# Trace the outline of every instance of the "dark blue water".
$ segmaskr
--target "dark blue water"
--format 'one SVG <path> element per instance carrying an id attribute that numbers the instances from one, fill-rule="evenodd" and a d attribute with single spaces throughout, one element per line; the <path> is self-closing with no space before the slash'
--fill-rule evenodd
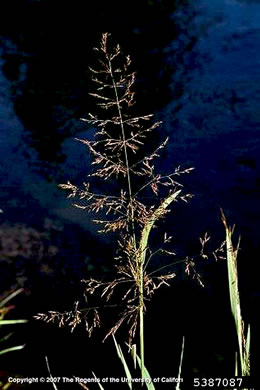
<path id="1" fill-rule="evenodd" d="M 185 93 L 182 99 L 182 109 L 177 115 L 177 119 L 171 115 L 173 101 L 165 111 L 165 122 L 171 136 L 171 155 L 175 163 L 180 162 L 194 166 L 196 179 L 193 188 L 201 204 L 201 217 L 207 219 L 207 209 L 212 211 L 211 217 L 218 211 L 213 208 L 223 207 L 229 213 L 230 217 L 247 236 L 255 248 L 259 245 L 259 223 L 260 211 L 259 207 L 260 159 L 260 56 L 259 46 L 260 42 L 260 3 L 256 1 L 215 0 L 195 2 L 200 12 L 196 20 L 198 26 L 208 26 L 200 37 L 193 54 L 202 60 L 194 70 L 190 69 L 190 79 L 186 87 Z"/>
<path id="2" fill-rule="evenodd" d="M 34 224 L 37 218 L 43 219 L 46 212 L 54 217 L 76 222 L 85 226 L 86 224 L 74 208 L 69 208 L 67 203 L 57 187 L 57 182 L 49 182 L 44 175 L 36 171 L 34 166 L 37 166 L 38 158 L 36 151 L 26 143 L 25 131 L 24 127 L 20 119 L 16 116 L 12 102 L 11 85 L 1 71 L 0 76 L 1 97 L 0 95 L 0 152 L 1 156 L 0 169 L 0 186 L 1 190 L 0 201 L 1 207 L 3 211 L 2 217 L 2 221 L 23 222 Z M 85 152 L 84 148 L 80 148 L 78 143 L 72 137 L 63 143 L 62 147 L 63 151 L 67 156 L 66 165 L 63 167 L 71 178 L 75 177 L 79 166 L 81 171 L 86 169 L 88 160 L 88 156 Z"/>

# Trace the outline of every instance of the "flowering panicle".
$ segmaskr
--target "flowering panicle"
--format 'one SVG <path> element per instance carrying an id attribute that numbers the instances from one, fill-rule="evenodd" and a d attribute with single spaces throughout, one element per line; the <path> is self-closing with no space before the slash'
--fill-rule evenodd
<path id="1" fill-rule="evenodd" d="M 168 143 L 168 138 L 153 148 L 148 142 L 162 122 L 154 122 L 152 114 L 134 116 L 132 109 L 135 102 L 133 88 L 136 78 L 135 72 L 131 71 L 131 60 L 129 56 L 122 56 L 120 45 L 112 46 L 108 34 L 102 35 L 100 48 L 94 48 L 98 55 L 97 66 L 90 69 L 96 89 L 91 95 L 96 102 L 97 112 L 89 114 L 81 120 L 96 129 L 94 139 L 76 139 L 87 148 L 93 159 L 92 164 L 93 170 L 88 177 L 81 189 L 69 182 L 59 186 L 69 192 L 69 197 L 76 199 L 74 206 L 91 212 L 102 213 L 102 218 L 93 221 L 101 225 L 101 233 L 120 232 L 119 254 L 116 260 L 117 278 L 107 283 L 93 279 L 84 280 L 86 297 L 97 292 L 105 302 L 104 307 L 114 294 L 115 290 L 120 291 L 124 309 L 115 325 L 108 331 L 107 336 L 116 332 L 123 322 L 127 322 L 130 328 L 129 337 L 131 342 L 135 334 L 139 318 L 141 328 L 143 314 L 145 310 L 145 303 L 161 285 L 167 285 L 175 277 L 175 273 L 149 272 L 149 266 L 153 255 L 160 254 L 174 256 L 175 253 L 162 247 L 153 253 L 149 247 L 149 239 L 152 229 L 169 211 L 170 204 L 178 200 L 187 201 L 192 195 L 183 193 L 182 185 L 176 180 L 180 175 L 191 172 L 192 168 L 184 169 L 177 167 L 168 174 L 158 173 L 154 162 Z M 59 313 L 50 312 L 46 318 L 40 315 L 43 319 L 61 324 L 67 323 L 73 329 L 83 318 L 77 306 L 74 311 L 66 313 L 63 318 Z M 120 190 L 112 195 L 92 191 L 91 181 L 97 178 L 107 181 L 116 180 L 120 183 Z M 94 327 L 99 326 L 99 318 L 95 310 L 91 326 L 86 322 L 87 329 L 90 334 Z M 163 246 L 171 242 L 166 233 L 163 242 Z M 150 198 L 153 194 L 153 204 Z"/>

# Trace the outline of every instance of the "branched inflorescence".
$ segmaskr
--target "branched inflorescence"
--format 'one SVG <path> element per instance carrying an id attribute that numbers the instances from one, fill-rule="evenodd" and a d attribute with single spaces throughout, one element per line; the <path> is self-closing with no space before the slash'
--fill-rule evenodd
<path id="1" fill-rule="evenodd" d="M 179 175 L 190 172 L 192 168 L 186 169 L 176 168 L 169 174 L 158 173 L 155 166 L 155 161 L 167 144 L 168 138 L 150 150 L 146 145 L 150 146 L 149 137 L 153 137 L 153 133 L 160 126 L 161 122 L 153 122 L 153 115 L 136 116 L 131 113 L 134 102 L 134 93 L 132 89 L 136 76 L 131 70 L 131 61 L 129 56 L 123 57 L 119 44 L 115 47 L 110 44 L 109 34 L 102 35 L 100 48 L 96 48 L 98 59 L 97 68 L 90 68 L 92 79 L 96 86 L 96 92 L 91 94 L 97 104 L 97 113 L 89 113 L 87 118 L 82 120 L 97 130 L 94 139 L 77 139 L 85 145 L 93 158 L 92 164 L 94 169 L 88 176 L 88 181 L 80 188 L 68 182 L 59 186 L 69 192 L 69 197 L 77 199 L 75 206 L 91 212 L 101 213 L 102 217 L 93 221 L 101 226 L 100 231 L 104 233 L 115 232 L 120 233 L 119 254 L 116 260 L 117 277 L 109 283 L 92 279 L 84 280 L 86 297 L 98 293 L 105 303 L 110 300 L 119 285 L 122 293 L 120 300 L 124 307 L 116 324 L 108 331 L 107 336 L 115 333 L 124 321 L 129 323 L 129 337 L 131 342 L 135 334 L 139 320 L 141 329 L 145 308 L 145 303 L 162 284 L 169 285 L 169 281 L 175 277 L 175 273 L 149 272 L 149 266 L 153 257 L 157 254 L 175 256 L 174 252 L 164 249 L 171 239 L 165 233 L 162 248 L 152 252 L 149 246 L 149 236 L 155 225 L 168 213 L 170 205 L 179 199 L 187 201 L 192 195 L 182 193 L 182 186 L 177 180 Z M 72 329 L 84 318 L 89 334 L 100 322 L 97 309 L 93 308 L 92 326 L 86 319 L 90 309 L 81 314 L 77 306 L 73 312 L 68 312 L 64 317 L 61 313 L 50 312 L 49 316 L 38 315 L 47 321 L 57 321 L 61 325 L 68 323 Z M 113 178 L 119 182 L 120 188 L 117 193 L 110 194 L 98 193 L 92 190 L 91 182 L 94 177 L 110 182 Z M 192 259 L 185 258 L 187 273 L 195 272 Z M 207 236 L 202 243 L 202 252 L 207 241 Z M 196 278 L 201 282 L 196 273 Z"/>

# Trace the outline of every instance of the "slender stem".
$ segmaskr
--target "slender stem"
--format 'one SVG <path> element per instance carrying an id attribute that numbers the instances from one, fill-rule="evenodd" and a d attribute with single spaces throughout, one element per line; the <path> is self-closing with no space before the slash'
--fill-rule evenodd
<path id="1" fill-rule="evenodd" d="M 183 336 L 181 352 L 179 368 L 178 373 L 178 381 L 176 386 L 176 390 L 180 390 L 180 382 L 182 381 L 180 381 L 182 370 L 183 360 L 184 350 L 185 336 Z"/>
<path id="2" fill-rule="evenodd" d="M 49 375 L 51 379 L 54 379 L 51 373 L 49 364 L 48 359 L 48 358 L 49 357 L 45 356 L 46 365 L 48 370 Z M 58 389 L 54 381 L 53 380 L 52 384 L 55 390 L 59 390 Z"/>
<path id="3" fill-rule="evenodd" d="M 138 285 L 139 293 L 139 335 L 141 367 L 141 378 L 145 378 L 144 367 L 145 367 L 144 362 L 144 289 L 143 282 L 144 272 L 143 268 L 144 262 L 141 254 L 141 258 L 137 255 L 136 263 L 138 279 L 137 281 Z M 114 90 L 116 99 L 118 112 L 119 116 L 121 129 L 124 148 L 124 152 L 127 171 L 128 190 L 129 192 L 131 220 L 132 235 L 134 248 L 136 250 L 137 246 L 135 233 L 134 218 L 134 211 L 132 190 L 130 173 L 128 156 L 127 152 L 125 132 L 121 109 L 116 85 L 113 74 L 112 65 L 110 59 L 108 59 L 109 63 L 109 69 L 112 80 Z"/>
<path id="4" fill-rule="evenodd" d="M 111 77 L 115 94 L 117 107 L 118 111 L 122 136 L 124 148 L 124 152 L 126 165 L 127 173 L 128 188 L 130 204 L 131 219 L 131 223 L 133 240 L 134 247 L 136 250 L 136 238 L 135 234 L 134 217 L 134 212 L 133 201 L 132 190 L 130 173 L 128 156 L 127 151 L 126 144 L 126 140 L 124 126 L 121 108 L 120 106 L 117 88 L 114 77 L 113 72 L 111 61 L 108 56 L 109 70 Z"/>
<path id="5" fill-rule="evenodd" d="M 144 362 L 144 312 L 143 293 L 143 277 L 141 278 L 142 282 L 142 294 L 140 294 L 140 289 L 139 292 L 139 316 L 139 328 L 140 348 L 141 368 L 141 378 L 143 378 L 145 377 L 145 373 L 144 371 L 145 367 Z"/>

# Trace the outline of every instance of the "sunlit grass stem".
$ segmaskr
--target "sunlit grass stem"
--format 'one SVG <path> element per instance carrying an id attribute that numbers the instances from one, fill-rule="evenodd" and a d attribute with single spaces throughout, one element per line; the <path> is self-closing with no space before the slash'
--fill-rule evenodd
<path id="1" fill-rule="evenodd" d="M 234 318 L 235 323 L 238 342 L 239 352 L 239 358 L 235 360 L 237 361 L 236 368 L 236 374 L 238 371 L 238 360 L 239 360 L 240 364 L 240 369 L 241 375 L 246 376 L 250 376 L 250 326 L 248 326 L 247 334 L 245 335 L 244 327 L 244 323 L 242 318 L 240 301 L 238 281 L 237 258 L 239 247 L 239 242 L 235 249 L 233 245 L 232 240 L 233 229 L 227 225 L 227 222 L 223 211 L 221 209 L 222 220 L 225 227 L 226 235 L 226 243 L 227 261 L 228 273 L 229 291 L 231 308 L 232 314 Z"/>

